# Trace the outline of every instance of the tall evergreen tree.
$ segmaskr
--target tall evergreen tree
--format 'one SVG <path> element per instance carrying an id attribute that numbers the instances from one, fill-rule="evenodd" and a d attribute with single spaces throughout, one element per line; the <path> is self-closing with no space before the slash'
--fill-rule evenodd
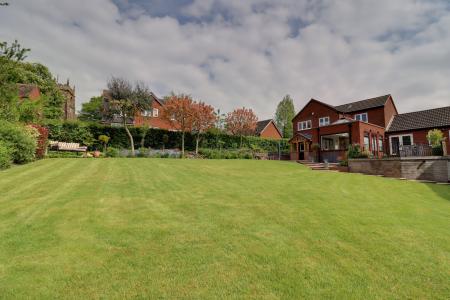
<path id="1" fill-rule="evenodd" d="M 278 104 L 275 116 L 275 121 L 277 126 L 282 132 L 284 138 L 291 138 L 293 133 L 292 120 L 295 115 L 295 110 L 292 98 L 287 94 Z"/>

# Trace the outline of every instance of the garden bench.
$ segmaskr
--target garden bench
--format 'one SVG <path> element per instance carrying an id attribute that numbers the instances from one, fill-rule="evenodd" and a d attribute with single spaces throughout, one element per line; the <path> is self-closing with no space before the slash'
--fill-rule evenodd
<path id="1" fill-rule="evenodd" d="M 73 143 L 59 142 L 55 142 L 51 141 L 50 143 L 50 147 L 55 149 L 59 151 L 65 151 L 82 152 L 86 152 L 87 150 L 87 146 L 80 146 L 80 144 L 78 143 Z"/>

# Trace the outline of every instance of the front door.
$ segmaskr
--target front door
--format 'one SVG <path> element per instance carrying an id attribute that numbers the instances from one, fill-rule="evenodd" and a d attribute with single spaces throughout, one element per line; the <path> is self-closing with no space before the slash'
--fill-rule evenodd
<path id="1" fill-rule="evenodd" d="M 302 142 L 300 143 L 299 144 L 299 160 L 304 160 L 305 156 L 304 155 L 305 150 L 305 146 L 303 142 Z"/>
<path id="2" fill-rule="evenodd" d="M 392 146 L 391 154 L 394 155 L 399 155 L 400 142 L 399 137 L 391 137 L 391 148 Z"/>

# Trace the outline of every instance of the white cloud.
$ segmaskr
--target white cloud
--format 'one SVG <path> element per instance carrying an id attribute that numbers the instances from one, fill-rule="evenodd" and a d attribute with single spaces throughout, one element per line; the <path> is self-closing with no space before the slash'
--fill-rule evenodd
<path id="1" fill-rule="evenodd" d="M 122 12 L 109 0 L 88 1 L 11 0 L 9 6 L 0 8 L 0 40 L 18 39 L 24 46 L 33 48 L 29 60 L 42 62 L 63 80 L 68 77 L 77 87 L 78 107 L 92 96 L 100 94 L 109 76 L 116 75 L 147 82 L 156 94 L 163 95 L 172 91 L 188 93 L 225 111 L 244 106 L 253 108 L 261 118 L 272 117 L 278 102 L 287 93 L 294 97 L 297 110 L 312 97 L 334 104 L 385 94 L 392 93 L 400 111 L 408 111 L 450 104 L 450 13 L 444 2 L 408 1 L 321 1 L 316 3 L 308 1 L 277 1 L 275 5 L 270 1 L 229 1 L 199 0 L 181 10 L 186 18 L 192 18 L 192 22 L 167 16 L 152 16 L 138 4 L 130 5 L 131 9 Z"/>

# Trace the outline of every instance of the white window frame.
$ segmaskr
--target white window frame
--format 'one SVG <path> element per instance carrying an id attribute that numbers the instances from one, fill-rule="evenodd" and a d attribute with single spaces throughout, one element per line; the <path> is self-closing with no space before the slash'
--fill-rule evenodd
<path id="1" fill-rule="evenodd" d="M 312 128 L 312 121 L 310 120 L 304 120 L 306 121 L 301 121 L 297 123 L 297 129 L 298 131 L 307 130 Z M 309 128 L 308 126 L 309 124 Z"/>
<path id="2" fill-rule="evenodd" d="M 407 134 L 395 135 L 389 136 L 389 142 L 390 154 L 393 155 L 392 140 L 392 138 L 397 137 L 399 138 L 399 148 L 403 147 L 403 137 L 406 136 L 410 136 L 411 141 L 411 145 L 414 145 L 413 134 L 411 133 L 412 134 Z"/>
<path id="3" fill-rule="evenodd" d="M 319 118 L 319 127 L 326 126 L 330 124 L 330 117 L 328 116 L 324 117 Z"/>
<path id="4" fill-rule="evenodd" d="M 159 115 L 159 109 L 155 108 L 153 108 L 152 113 L 153 118 L 154 117 L 158 117 Z"/>
<path id="5" fill-rule="evenodd" d="M 366 111 L 365 113 L 361 113 L 357 114 L 354 115 L 354 119 L 358 121 L 364 122 L 368 122 L 368 114 Z M 365 118 L 366 120 L 364 121 L 362 116 L 364 116 L 365 114 Z"/>

